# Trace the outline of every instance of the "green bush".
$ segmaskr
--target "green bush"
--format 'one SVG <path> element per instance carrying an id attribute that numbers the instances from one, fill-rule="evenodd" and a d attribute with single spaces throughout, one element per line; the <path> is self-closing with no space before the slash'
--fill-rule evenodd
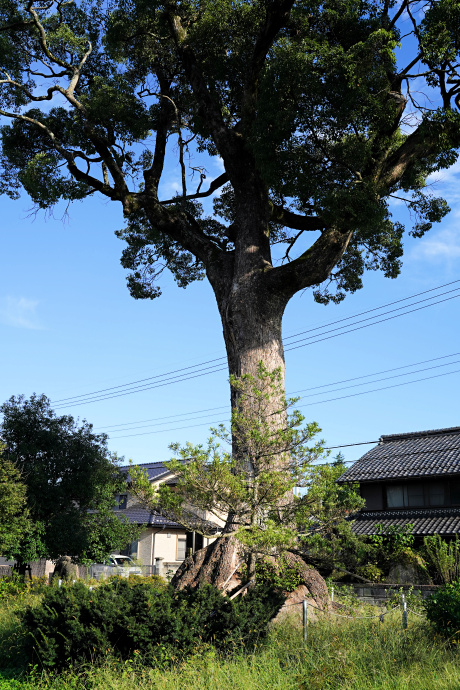
<path id="1" fill-rule="evenodd" d="M 459 579 L 460 575 L 460 540 L 457 534 L 454 540 L 447 541 L 441 538 L 440 534 L 424 537 L 424 546 L 427 557 L 433 569 L 437 581 L 443 584 L 451 583 Z"/>
<path id="2" fill-rule="evenodd" d="M 437 631 L 445 636 L 450 637 L 457 642 L 460 638 L 460 580 L 441 588 L 427 599 L 424 604 L 426 611 L 427 618 L 434 626 Z"/>
<path id="3" fill-rule="evenodd" d="M 39 593 L 45 590 L 48 580 L 46 577 L 35 577 L 29 579 L 15 572 L 11 575 L 0 579 L 0 600 L 12 598 L 31 593 Z"/>
<path id="4" fill-rule="evenodd" d="M 182 659 L 200 646 L 212 643 L 219 651 L 227 652 L 242 648 L 253 649 L 260 639 L 266 636 L 269 621 L 283 603 L 285 597 L 272 590 L 256 588 L 234 602 L 223 597 L 217 589 L 209 585 L 193 590 L 176 591 L 170 586 L 160 588 L 155 584 L 132 582 L 122 577 L 91 590 L 82 583 L 51 589 L 45 594 L 41 606 L 27 609 L 22 616 L 28 635 L 27 652 L 30 663 L 39 663 L 46 669 L 61 670 L 72 662 L 94 661 L 110 655 L 124 660 L 138 656 L 147 663 L 160 666 Z"/>

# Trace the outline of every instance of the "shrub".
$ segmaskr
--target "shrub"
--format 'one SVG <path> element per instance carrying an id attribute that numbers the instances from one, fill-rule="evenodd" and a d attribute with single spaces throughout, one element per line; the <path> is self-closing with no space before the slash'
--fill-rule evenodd
<path id="1" fill-rule="evenodd" d="M 424 538 L 424 545 L 427 556 L 434 569 L 437 580 L 444 584 L 450 583 L 459 579 L 460 575 L 460 540 L 457 534 L 454 540 L 446 541 L 438 534 Z"/>
<path id="2" fill-rule="evenodd" d="M 257 580 L 268 587 L 273 587 L 277 589 L 288 593 L 296 590 L 298 586 L 304 582 L 303 571 L 302 565 L 298 563 L 289 564 L 285 556 L 281 555 L 277 560 L 275 565 L 267 560 L 262 559 L 258 560 L 256 566 Z"/>
<path id="3" fill-rule="evenodd" d="M 438 590 L 435 594 L 431 595 L 424 603 L 426 611 L 427 619 L 431 621 L 437 631 L 446 636 L 454 638 L 457 642 L 460 638 L 460 581 L 446 585 Z"/>
<path id="4" fill-rule="evenodd" d="M 380 582 L 382 579 L 384 574 L 383 570 L 376 565 L 377 564 L 369 563 L 368 564 L 357 569 L 357 573 L 368 580 L 372 582 Z"/>
<path id="5" fill-rule="evenodd" d="M 226 652 L 240 648 L 253 649 L 257 642 L 267 634 L 268 622 L 279 609 L 285 599 L 278 592 L 256 587 L 245 596 L 232 602 L 209 584 L 194 590 L 175 591 L 171 586 L 158 587 L 157 583 L 132 582 L 120 577 L 118 580 L 103 584 L 91 591 L 81 582 L 46 592 L 41 607 L 27 609 L 22 617 L 28 634 L 27 654 L 31 663 L 39 663 L 46 669 L 61 670 L 71 662 L 94 661 L 109 655 L 124 659 L 139 655 L 145 662 L 159 666 L 184 658 L 199 646 L 212 643 L 218 650 Z"/>
<path id="6" fill-rule="evenodd" d="M 48 580 L 46 576 L 38 578 L 39 577 L 34 577 L 31 579 L 27 579 L 13 571 L 12 575 L 0 579 L 0 600 L 16 597 L 30 593 L 39 593 L 45 590 Z"/>

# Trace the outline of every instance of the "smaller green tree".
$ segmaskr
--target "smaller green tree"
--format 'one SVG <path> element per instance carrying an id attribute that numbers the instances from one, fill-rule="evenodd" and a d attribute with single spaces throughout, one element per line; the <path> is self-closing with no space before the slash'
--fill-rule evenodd
<path id="1" fill-rule="evenodd" d="M 302 426 L 304 419 L 298 411 L 291 411 L 296 399 L 286 399 L 283 392 L 281 371 L 277 369 L 271 372 L 260 362 L 256 377 L 245 375 L 240 378 L 230 377 L 231 384 L 239 403 L 233 411 L 230 430 L 223 425 L 213 429 L 205 446 L 188 443 L 184 446 L 174 443 L 169 446 L 176 458 L 166 464 L 178 479 L 174 487 L 164 484 L 153 487 L 141 468 L 132 467 L 133 491 L 145 505 L 171 517 L 190 529 L 206 536 L 228 537 L 234 536 L 248 556 L 250 577 L 255 575 L 255 555 L 290 549 L 297 541 L 297 528 L 295 522 L 295 510 L 297 502 L 292 489 L 303 483 L 307 468 L 323 454 L 322 441 L 312 443 L 312 439 L 320 430 L 316 422 Z M 219 535 L 210 530 L 213 522 L 223 526 Z"/>
<path id="2" fill-rule="evenodd" d="M 32 525 L 29 519 L 26 504 L 26 485 L 22 480 L 20 472 L 6 454 L 4 445 L 0 442 L 0 554 L 8 556 L 17 550 L 21 542 L 29 537 L 32 532 Z"/>
<path id="3" fill-rule="evenodd" d="M 142 503 L 205 536 L 221 538 L 235 537 L 247 558 L 249 579 L 257 576 L 256 561 L 259 556 L 279 554 L 290 550 L 305 557 L 313 543 L 319 556 L 319 538 L 328 562 L 337 556 L 337 536 L 347 525 L 344 518 L 362 506 L 363 502 L 353 487 L 336 485 L 335 480 L 345 469 L 340 459 L 332 465 L 314 466 L 314 462 L 327 455 L 323 448 L 324 441 L 313 441 L 320 430 L 316 422 L 303 426 L 304 417 L 293 408 L 297 399 L 286 399 L 282 391 L 280 370 L 270 371 L 260 362 L 256 376 L 231 377 L 231 384 L 240 402 L 233 411 L 230 430 L 222 425 L 214 429 L 205 445 L 169 445 L 176 457 L 166 464 L 176 477 L 175 486 L 167 484 L 153 485 L 140 467 L 131 468 L 132 489 Z M 308 487 L 307 496 L 300 498 L 294 494 L 294 487 Z M 212 522 L 222 525 L 219 535 L 211 530 Z M 303 547 L 299 545 L 299 528 L 303 531 Z M 310 558 L 310 562 L 317 565 L 321 559 Z"/>
<path id="4" fill-rule="evenodd" d="M 368 560 L 372 548 L 364 538 L 354 534 L 350 517 L 365 505 L 365 501 L 360 497 L 357 484 L 337 484 L 336 480 L 343 474 L 346 468 L 340 453 L 333 462 L 311 467 L 305 478 L 305 492 L 298 503 L 296 511 L 296 520 L 300 530 L 300 548 L 305 559 L 317 568 L 324 575 L 331 575 L 333 571 L 341 571 L 353 575 L 359 567 Z"/>
<path id="5" fill-rule="evenodd" d="M 54 413 L 46 396 L 33 396 L 28 400 L 21 396 L 11 398 L 0 407 L 3 417 L 0 429 L 8 456 L 15 466 L 26 489 L 21 495 L 32 527 L 19 534 L 2 553 L 17 560 L 19 570 L 25 572 L 26 563 L 42 558 L 53 560 L 67 554 L 77 561 L 87 563 L 102 560 L 114 549 L 123 547 L 138 537 L 138 528 L 123 521 L 113 510 L 116 494 L 126 491 L 126 480 L 107 448 L 107 436 L 93 433 L 92 425 L 85 421 L 79 424 L 70 416 L 58 416 Z"/>

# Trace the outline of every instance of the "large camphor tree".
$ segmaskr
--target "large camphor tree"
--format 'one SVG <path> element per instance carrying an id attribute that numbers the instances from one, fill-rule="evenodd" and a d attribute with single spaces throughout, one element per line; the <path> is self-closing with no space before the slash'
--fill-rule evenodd
<path id="1" fill-rule="evenodd" d="M 127 244 L 121 263 L 132 272 L 127 282 L 134 298 L 153 298 L 161 292 L 155 281 L 166 265 L 182 287 L 205 275 L 212 286 L 222 321 L 230 375 L 256 374 L 260 360 L 271 370 L 284 367 L 281 322 L 286 303 L 300 290 L 312 287 L 317 301 L 339 300 L 361 287 L 364 270 L 380 270 L 393 279 L 400 273 L 404 227 L 392 219 L 388 204 L 392 196 L 406 199 L 416 223 L 408 233 L 419 238 L 448 211 L 446 203 L 425 193 L 426 176 L 455 162 L 460 141 L 459 76 L 460 4 L 452 0 L 298 0 L 71 0 L 39 2 L 0 0 L 1 113 L 8 122 L 2 130 L 2 188 L 12 196 L 23 187 L 38 206 L 46 209 L 61 199 L 76 200 L 97 193 L 122 205 L 127 227 L 118 234 Z M 166 162 L 175 150 L 183 180 L 181 193 L 171 199 L 160 198 L 159 189 Z M 207 184 L 205 167 L 208 156 L 220 158 L 225 172 Z M 213 217 L 204 215 L 199 200 L 216 193 Z M 419 96 L 426 86 L 430 97 Z"/>

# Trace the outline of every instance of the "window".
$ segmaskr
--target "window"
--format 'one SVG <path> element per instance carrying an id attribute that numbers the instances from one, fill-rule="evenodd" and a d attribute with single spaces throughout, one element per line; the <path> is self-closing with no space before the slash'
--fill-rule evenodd
<path id="1" fill-rule="evenodd" d="M 182 561 L 185 559 L 186 555 L 186 538 L 185 536 L 183 537 L 178 537 L 177 544 L 177 559 L 178 561 Z"/>
<path id="2" fill-rule="evenodd" d="M 438 506 L 446 504 L 446 486 L 442 483 L 434 483 L 428 485 L 428 497 L 430 506 Z"/>
<path id="3" fill-rule="evenodd" d="M 127 507 L 127 494 L 120 494 L 118 497 L 118 509 L 121 510 L 125 510 Z"/>
<path id="4" fill-rule="evenodd" d="M 407 505 L 410 507 L 424 506 L 424 492 L 422 483 L 415 483 L 413 484 L 407 484 Z"/>
<path id="5" fill-rule="evenodd" d="M 449 482 L 450 494 L 450 505 L 460 505 L 460 480 L 453 479 Z"/>
<path id="6" fill-rule="evenodd" d="M 386 486 L 387 504 L 387 508 L 400 508 L 405 506 L 404 495 L 404 487 L 401 485 Z"/>
<path id="7" fill-rule="evenodd" d="M 429 482 L 409 482 L 406 484 L 391 484 L 386 486 L 386 502 L 387 508 L 412 508 L 434 506 L 441 506 L 449 504 L 449 487 L 445 482 L 437 481 Z M 460 482 L 453 482 L 450 492 L 450 504 L 460 503 Z"/>

